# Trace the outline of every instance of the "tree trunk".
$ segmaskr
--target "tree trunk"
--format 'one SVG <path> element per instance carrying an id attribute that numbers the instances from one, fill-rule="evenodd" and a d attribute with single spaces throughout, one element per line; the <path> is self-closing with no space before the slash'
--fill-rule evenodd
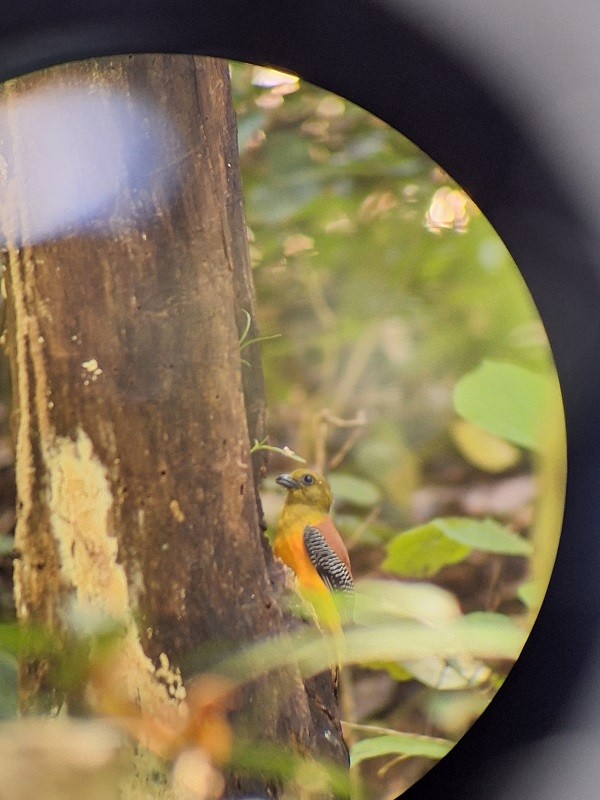
<path id="1" fill-rule="evenodd" d="M 9 82 L 0 91 L 4 194 L 0 205 L 7 297 L 7 347 L 11 364 L 18 501 L 16 537 L 15 591 L 18 616 L 62 631 L 73 603 L 121 619 L 127 628 L 122 651 L 128 667 L 122 677 L 129 696 L 150 713 L 164 702 L 176 704 L 186 696 L 178 665 L 195 648 L 237 644 L 278 633 L 290 627 L 277 602 L 282 580 L 260 530 L 260 504 L 249 451 L 250 439 L 264 436 L 264 398 L 258 346 L 243 351 L 251 366 L 240 364 L 239 334 L 248 311 L 255 336 L 255 302 L 246 246 L 234 121 L 226 62 L 185 56 L 134 56 L 72 64 Z M 46 108 L 42 131 L 33 129 L 30 99 L 52 87 L 66 133 L 80 125 L 59 93 L 85 98 L 98 140 L 98 186 L 109 171 L 117 190 L 80 223 L 65 224 L 58 235 L 39 230 L 39 220 L 49 220 L 30 172 L 41 149 L 61 128 Z M 243 715 L 269 739 L 345 763 L 347 757 L 329 685 L 316 701 L 293 669 L 245 693 Z M 22 664 L 20 682 L 22 708 L 26 713 L 60 708 L 65 700 L 51 680 L 43 659 Z M 69 138 L 54 144 L 73 156 L 55 180 L 75 180 L 82 146 Z M 143 159 L 134 169 L 130 159 L 132 135 Z M 231 777 L 229 793 L 244 792 L 249 784 Z M 110 160 L 103 163 L 105 142 L 109 142 Z M 158 166 L 151 159 L 156 150 L 163 156 Z"/>

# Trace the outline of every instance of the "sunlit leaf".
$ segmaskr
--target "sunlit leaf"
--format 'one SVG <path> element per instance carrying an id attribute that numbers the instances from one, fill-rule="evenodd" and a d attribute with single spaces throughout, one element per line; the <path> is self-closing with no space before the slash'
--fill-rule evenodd
<path id="1" fill-rule="evenodd" d="M 432 232 L 437 233 L 443 229 L 453 229 L 463 233 L 467 228 L 470 217 L 468 206 L 468 197 L 460 190 L 445 186 L 436 191 L 432 198 L 431 203 L 425 216 L 425 225 Z"/>
<path id="2" fill-rule="evenodd" d="M 532 554 L 532 546 L 530 542 L 499 523 L 492 519 L 477 520 L 460 517 L 449 517 L 434 520 L 431 524 L 436 526 L 446 537 L 470 548 L 493 553 L 520 556 L 526 556 Z"/>
<path id="3" fill-rule="evenodd" d="M 259 87 L 268 88 L 284 85 L 294 85 L 299 83 L 299 77 L 293 74 L 268 67 L 260 66 L 254 66 L 252 73 L 252 84 Z"/>
<path id="4" fill-rule="evenodd" d="M 437 573 L 442 567 L 463 561 L 473 549 L 494 553 L 519 556 L 531 555 L 532 549 L 531 543 L 492 519 L 478 520 L 460 517 L 435 519 L 425 525 L 411 529 L 397 536 L 388 544 L 388 556 L 382 566 L 388 571 L 408 577 L 429 577 Z"/>
<path id="5" fill-rule="evenodd" d="M 453 594 L 433 584 L 387 580 L 368 580 L 357 583 L 353 619 L 359 625 L 382 624 L 393 619 L 414 619 L 426 625 L 439 626 L 458 620 L 462 617 L 460 604 Z M 386 670 L 395 680 L 417 679 L 424 684 L 440 690 L 456 690 L 478 686 L 486 682 L 490 674 L 489 668 L 468 654 L 445 658 L 435 655 L 424 656 L 420 659 L 404 661 L 400 663 L 380 661 L 371 663 L 369 667 Z"/>
<path id="6" fill-rule="evenodd" d="M 489 703 L 491 698 L 489 692 L 475 691 L 445 693 L 439 692 L 431 693 L 427 704 L 428 715 L 437 729 L 445 731 L 447 735 L 460 737 L 464 732 L 483 712 Z"/>
<path id="7" fill-rule="evenodd" d="M 467 655 L 447 659 L 431 656 L 413 661 L 404 662 L 403 667 L 416 679 L 425 685 L 441 691 L 453 691 L 480 686 L 486 682 L 492 671 L 480 661 Z"/>
<path id="8" fill-rule="evenodd" d="M 444 567 L 464 560 L 471 553 L 471 548 L 445 535 L 438 525 L 433 522 L 409 530 L 395 537 L 388 545 L 388 555 L 382 565 L 383 569 L 407 577 L 431 577 Z"/>
<path id="9" fill-rule="evenodd" d="M 349 628 L 341 640 L 338 636 L 324 637 L 324 633 L 311 629 L 303 629 L 289 635 L 277 637 L 251 645 L 224 660 L 213 669 L 231 680 L 245 683 L 284 666 L 297 665 L 305 678 L 317 674 L 337 664 L 360 663 L 371 661 L 409 661 L 432 655 L 449 659 L 466 653 L 475 658 L 515 660 L 520 652 L 528 633 L 511 619 L 502 615 L 482 612 L 468 615 L 444 625 L 428 626 L 412 621 L 398 621 L 366 627 Z M 196 669 L 193 653 L 186 662 L 186 668 Z M 332 646 L 324 646 L 324 638 L 330 638 Z"/>
<path id="10" fill-rule="evenodd" d="M 366 738 L 353 745 L 351 749 L 351 765 L 355 766 L 365 760 L 390 755 L 403 755 L 409 757 L 419 756 L 437 760 L 443 758 L 450 750 L 454 746 L 454 742 L 437 738 L 407 733 L 398 733 Z"/>
<path id="11" fill-rule="evenodd" d="M 492 434 L 520 446 L 534 450 L 539 448 L 544 419 L 549 397 L 550 383 L 545 377 L 515 364 L 495 362 L 486 360 L 475 370 L 467 374 L 457 382 L 454 392 L 454 405 L 458 414 Z"/>
<path id="12" fill-rule="evenodd" d="M 452 437 L 459 451 L 470 464 L 489 473 L 499 473 L 512 468 L 521 460 L 521 454 L 518 448 L 504 440 L 463 419 L 454 420 L 451 429 Z"/>
<path id="13" fill-rule="evenodd" d="M 400 683 L 413 679 L 413 675 L 399 663 L 386 661 L 372 661 L 361 665 L 361 667 L 372 670 L 384 671 L 388 673 L 393 680 Z"/>
<path id="14" fill-rule="evenodd" d="M 427 624 L 437 624 L 457 619 L 461 616 L 461 605 L 452 593 L 436 585 L 430 583 L 390 580 L 380 580 L 366 579 L 357 583 L 355 590 L 354 612 L 353 617 L 355 622 L 360 625 L 370 625 L 397 619 L 414 619 Z"/>
<path id="15" fill-rule="evenodd" d="M 517 593 L 518 598 L 529 608 L 539 608 L 543 599 L 545 588 L 539 580 L 532 580 L 523 584 L 518 588 Z"/>

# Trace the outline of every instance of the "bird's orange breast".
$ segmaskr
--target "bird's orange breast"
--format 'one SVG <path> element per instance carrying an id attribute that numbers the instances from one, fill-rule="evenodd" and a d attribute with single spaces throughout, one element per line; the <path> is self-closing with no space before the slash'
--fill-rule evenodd
<path id="1" fill-rule="evenodd" d="M 327 592 L 326 587 L 307 554 L 303 536 L 304 530 L 304 525 L 295 525 L 284 533 L 278 532 L 274 545 L 274 552 L 283 562 L 295 572 L 301 586 L 309 590 L 315 590 L 321 592 Z"/>

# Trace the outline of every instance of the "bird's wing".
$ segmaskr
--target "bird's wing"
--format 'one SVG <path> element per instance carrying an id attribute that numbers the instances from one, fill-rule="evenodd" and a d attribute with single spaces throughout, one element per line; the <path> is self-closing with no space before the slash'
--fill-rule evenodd
<path id="1" fill-rule="evenodd" d="M 306 550 L 309 558 L 322 580 L 331 591 L 352 592 L 354 586 L 350 571 L 344 562 L 328 543 L 322 533 L 317 527 L 310 525 L 305 527 L 303 537 Z"/>
<path id="2" fill-rule="evenodd" d="M 330 516 L 326 516 L 314 525 L 320 532 L 327 543 L 347 567 L 349 573 L 352 576 L 351 566 L 349 556 L 344 542 Z"/>

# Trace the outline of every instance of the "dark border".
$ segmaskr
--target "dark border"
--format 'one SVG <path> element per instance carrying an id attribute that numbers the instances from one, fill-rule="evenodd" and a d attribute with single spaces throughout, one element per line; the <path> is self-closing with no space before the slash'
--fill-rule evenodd
<path id="1" fill-rule="evenodd" d="M 496 763 L 508 768 L 525 744 L 563 729 L 584 678 L 593 670 L 600 606 L 600 535 L 600 370 L 597 364 L 600 351 L 600 290 L 596 265 L 598 233 L 584 207 L 585 186 L 579 206 L 563 189 L 552 165 L 540 157 L 542 131 L 529 130 L 527 137 L 519 128 L 515 102 L 498 99 L 483 79 L 467 71 L 458 55 L 436 43 L 410 23 L 399 2 L 383 4 L 366 0 L 185 0 L 118 0 L 71 1 L 23 0 L 0 8 L 0 80 L 66 60 L 130 52 L 194 52 L 283 67 L 368 109 L 401 131 L 431 156 L 469 192 L 509 247 L 529 286 L 547 328 L 555 356 L 565 402 L 568 438 L 569 475 L 564 527 L 555 569 L 542 611 L 522 655 L 494 702 L 452 752 L 404 796 L 409 800 L 420 798 L 468 799 L 499 797 L 504 778 Z"/>

